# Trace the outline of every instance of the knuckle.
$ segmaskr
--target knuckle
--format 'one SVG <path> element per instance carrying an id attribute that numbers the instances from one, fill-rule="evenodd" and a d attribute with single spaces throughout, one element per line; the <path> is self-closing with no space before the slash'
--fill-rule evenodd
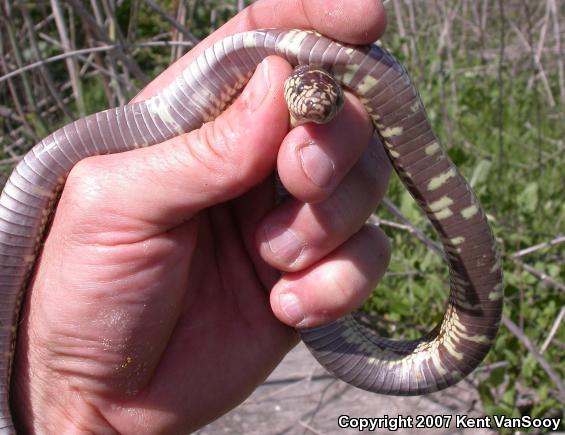
<path id="1" fill-rule="evenodd" d="M 333 195 L 329 200 L 319 204 L 322 211 L 322 213 L 317 213 L 319 217 L 321 225 L 325 228 L 328 233 L 348 233 L 353 230 L 352 225 L 356 225 L 355 213 L 354 208 L 349 195 Z"/>
<path id="2" fill-rule="evenodd" d="M 89 209 L 98 208 L 106 194 L 108 189 L 104 167 L 98 163 L 98 159 L 95 157 L 82 160 L 75 165 L 71 171 L 66 181 L 63 196 L 60 201 L 69 202 L 73 205 L 81 204 L 82 207 L 88 207 Z"/>
<path id="3" fill-rule="evenodd" d="M 212 173 L 216 173 L 220 176 L 224 173 L 238 173 L 232 170 L 242 161 L 237 154 L 238 147 L 237 146 L 241 139 L 241 133 L 237 127 L 223 117 L 221 117 L 216 120 L 205 124 L 195 132 L 195 137 L 188 136 L 186 140 L 186 147 L 192 158 Z"/>

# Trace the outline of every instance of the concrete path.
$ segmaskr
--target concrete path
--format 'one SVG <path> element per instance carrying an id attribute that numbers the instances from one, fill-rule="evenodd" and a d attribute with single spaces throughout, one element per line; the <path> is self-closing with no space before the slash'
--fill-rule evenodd
<path id="1" fill-rule="evenodd" d="M 299 344 L 283 361 L 267 380 L 244 403 L 221 418 L 198 431 L 197 435 L 236 434 L 257 435 L 261 434 L 294 435 L 359 433 L 359 429 L 340 428 L 337 421 L 340 416 L 380 418 L 381 424 L 388 423 L 389 429 L 383 428 L 372 431 L 366 429 L 362 433 L 392 434 L 393 424 L 399 422 L 398 416 L 403 416 L 403 422 L 413 427 L 393 431 L 397 434 L 493 434 L 491 430 L 457 428 L 456 419 L 481 417 L 480 403 L 475 389 L 466 380 L 446 390 L 421 397 L 395 397 L 378 395 L 359 390 L 329 376 L 314 359 L 303 344 Z M 443 423 L 452 415 L 449 427 L 417 428 L 418 416 L 429 416 L 427 423 Z M 413 416 L 412 425 L 407 423 L 407 416 Z"/>

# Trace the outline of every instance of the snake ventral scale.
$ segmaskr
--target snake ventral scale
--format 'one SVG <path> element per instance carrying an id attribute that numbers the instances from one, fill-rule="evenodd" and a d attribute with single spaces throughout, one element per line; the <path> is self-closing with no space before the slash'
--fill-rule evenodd
<path id="1" fill-rule="evenodd" d="M 0 314 L 0 433 L 15 433 L 10 413 L 9 390 L 20 305 L 45 232 L 45 228 L 69 172 L 77 162 L 89 156 L 122 152 L 159 143 L 185 132 L 196 129 L 222 112 L 244 86 L 257 65 L 265 56 L 278 55 L 295 65 L 313 65 L 331 73 L 342 86 L 355 94 L 365 106 L 399 177 L 428 217 L 441 239 L 449 267 L 451 291 L 443 319 L 430 333 L 415 341 L 397 341 L 381 338 L 348 316 L 321 327 L 299 330 L 302 339 L 321 364 L 335 376 L 362 389 L 391 395 L 416 395 L 436 391 L 458 382 L 478 365 L 492 346 L 500 322 L 503 300 L 502 273 L 493 236 L 475 195 L 439 144 L 414 85 L 402 65 L 387 51 L 376 45 L 361 47 L 346 46 L 310 31 L 266 29 L 231 35 L 201 53 L 167 88 L 145 101 L 100 112 L 78 120 L 49 135 L 28 152 L 9 177 L 0 199 L 0 288 L 2 308 Z"/>

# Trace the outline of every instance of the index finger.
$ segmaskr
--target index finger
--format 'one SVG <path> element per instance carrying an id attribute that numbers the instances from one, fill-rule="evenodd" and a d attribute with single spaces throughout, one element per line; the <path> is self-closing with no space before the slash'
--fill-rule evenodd
<path id="1" fill-rule="evenodd" d="M 204 40 L 164 71 L 139 93 L 132 101 L 140 101 L 150 97 L 158 92 L 182 72 L 187 65 L 199 54 L 214 43 L 231 34 L 262 28 L 297 28 L 317 31 L 331 38 L 344 42 L 354 44 L 367 44 L 376 40 L 385 31 L 386 21 L 384 9 L 381 0 L 262 0 L 249 6 Z"/>

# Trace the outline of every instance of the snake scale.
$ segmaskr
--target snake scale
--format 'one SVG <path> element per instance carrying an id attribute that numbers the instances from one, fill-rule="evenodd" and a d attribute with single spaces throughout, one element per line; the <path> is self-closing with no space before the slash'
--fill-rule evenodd
<path id="1" fill-rule="evenodd" d="M 14 433 L 9 404 L 9 391 L 20 304 L 45 233 L 45 228 L 67 176 L 77 162 L 89 156 L 122 152 L 155 144 L 200 127 L 204 122 L 214 119 L 238 94 L 260 61 L 268 55 L 278 55 L 294 65 L 315 65 L 331 73 L 342 86 L 355 94 L 365 106 L 399 177 L 428 217 L 441 239 L 449 267 L 451 292 L 443 319 L 433 330 L 418 340 L 397 341 L 381 338 L 349 315 L 322 327 L 299 330 L 301 338 L 321 364 L 336 377 L 365 390 L 392 395 L 416 395 L 440 390 L 457 382 L 477 366 L 492 346 L 500 322 L 503 300 L 502 271 L 494 240 L 485 216 L 469 186 L 440 145 L 431 127 L 419 96 L 406 70 L 392 55 L 377 45 L 357 47 L 340 44 L 311 31 L 266 29 L 236 34 L 222 40 L 204 51 L 166 88 L 148 100 L 100 112 L 78 120 L 49 135 L 28 152 L 10 176 L 0 197 L 0 383 L 0 433 Z"/>

